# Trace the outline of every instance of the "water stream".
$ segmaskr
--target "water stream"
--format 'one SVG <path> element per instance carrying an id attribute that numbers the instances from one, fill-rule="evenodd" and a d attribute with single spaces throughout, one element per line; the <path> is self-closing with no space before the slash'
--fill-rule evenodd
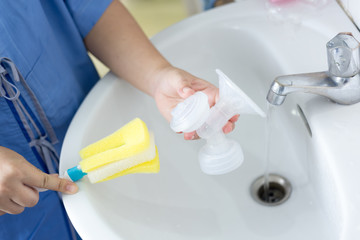
<path id="1" fill-rule="evenodd" d="M 269 191 L 270 187 L 269 182 L 269 167 L 271 159 L 271 151 L 270 153 L 271 145 L 272 140 L 271 142 L 273 132 L 272 115 L 275 107 L 267 102 L 266 113 L 266 122 L 265 145 L 266 143 L 265 150 L 265 163 L 264 184 L 264 193 L 265 201 L 268 202 L 269 200 Z"/>

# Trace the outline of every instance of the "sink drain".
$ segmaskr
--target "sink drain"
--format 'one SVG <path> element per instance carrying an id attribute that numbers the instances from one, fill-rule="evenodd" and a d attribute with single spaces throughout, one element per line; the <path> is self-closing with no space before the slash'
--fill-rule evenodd
<path id="1" fill-rule="evenodd" d="M 283 203 L 290 197 L 291 191 L 291 185 L 288 180 L 281 176 L 274 174 L 268 174 L 268 187 L 266 190 L 265 183 L 265 176 L 260 177 L 255 180 L 251 187 L 251 194 L 255 201 L 263 205 L 270 206 L 275 206 L 279 205 Z"/>

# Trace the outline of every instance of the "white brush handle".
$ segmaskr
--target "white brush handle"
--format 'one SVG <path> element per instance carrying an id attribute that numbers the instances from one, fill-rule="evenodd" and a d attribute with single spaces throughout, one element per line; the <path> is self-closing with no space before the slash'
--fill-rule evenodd
<path id="1" fill-rule="evenodd" d="M 42 188 L 34 187 L 36 191 L 37 190 L 39 192 L 43 192 L 48 191 L 48 189 Z"/>

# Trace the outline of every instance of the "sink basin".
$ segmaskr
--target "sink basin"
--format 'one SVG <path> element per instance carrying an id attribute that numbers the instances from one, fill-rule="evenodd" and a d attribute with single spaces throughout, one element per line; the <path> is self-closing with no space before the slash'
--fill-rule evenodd
<path id="1" fill-rule="evenodd" d="M 81 148 L 111 133 L 136 117 L 143 119 L 154 133 L 160 156 L 160 174 L 127 175 L 107 182 L 92 184 L 85 178 L 78 182 L 80 190 L 76 195 L 64 195 L 63 200 L 70 219 L 83 239 L 122 239 L 221 240 L 225 239 L 280 240 L 356 239 L 360 232 L 360 194 L 356 183 L 360 181 L 359 143 L 360 121 L 360 105 L 344 106 L 335 104 L 322 97 L 305 94 L 293 94 L 288 96 L 283 105 L 272 110 L 269 161 L 266 156 L 267 121 L 256 116 L 241 116 L 234 131 L 228 136 L 239 142 L 243 148 L 245 159 L 242 166 L 229 174 L 214 176 L 205 175 L 201 172 L 196 154 L 205 141 L 186 141 L 170 129 L 169 124 L 159 113 L 153 99 L 137 90 L 123 80 L 110 73 L 99 81 L 84 101 L 73 120 L 65 138 L 60 161 L 61 172 L 76 165 L 80 160 L 78 153 Z M 250 0 L 227 5 L 190 18 L 169 28 L 155 36 L 152 41 L 164 56 L 173 64 L 217 85 L 216 67 L 220 69 L 248 94 L 263 110 L 268 109 L 265 98 L 271 82 L 278 75 L 327 70 L 325 43 L 339 32 L 352 32 L 356 38 L 360 39 L 358 32 L 335 1 L 303 19 L 297 24 L 269 20 L 268 10 L 263 0 Z M 287 177 L 293 187 L 290 198 L 284 203 L 275 207 L 264 206 L 254 201 L 250 194 L 250 187 L 254 180 L 267 171 Z"/>

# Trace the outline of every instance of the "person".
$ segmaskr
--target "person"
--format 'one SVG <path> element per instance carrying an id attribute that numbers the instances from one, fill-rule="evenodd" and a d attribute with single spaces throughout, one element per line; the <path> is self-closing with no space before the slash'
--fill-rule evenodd
<path id="1" fill-rule="evenodd" d="M 218 96 L 218 89 L 211 84 L 171 65 L 156 49 L 147 38 L 123 5 L 119 1 L 97 0 L 31 1 L 20 0 L 16 1 L 2 1 L 0 5 L 0 103 L 0 190 L 0 239 L 74 239 L 78 238 L 67 216 L 58 193 L 73 194 L 78 191 L 77 184 L 58 177 L 58 157 L 65 134 L 71 120 L 82 101 L 99 77 L 88 55 L 88 50 L 106 65 L 118 76 L 154 98 L 159 110 L 167 120 L 171 119 L 170 112 L 177 104 L 197 91 L 204 91 L 209 97 L 209 104 L 214 105 Z M 231 132 L 238 116 L 234 116 L 223 128 L 225 133 Z M 197 138 L 194 132 L 183 134 L 186 140 Z M 53 190 L 39 193 L 38 188 Z"/>

